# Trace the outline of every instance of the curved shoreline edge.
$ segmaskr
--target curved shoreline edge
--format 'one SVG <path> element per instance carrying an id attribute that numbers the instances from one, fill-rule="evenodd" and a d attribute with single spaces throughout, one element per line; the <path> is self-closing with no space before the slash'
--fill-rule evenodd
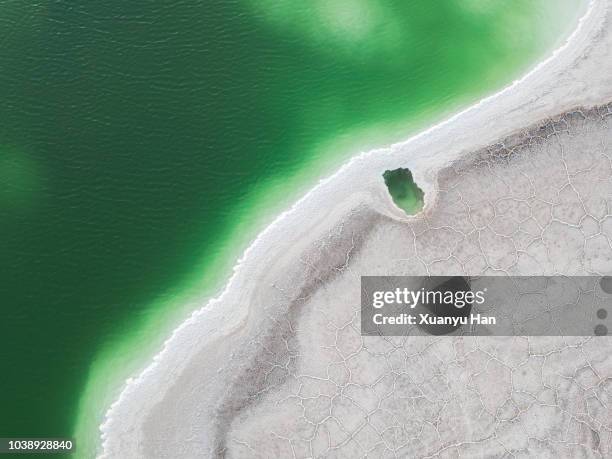
<path id="1" fill-rule="evenodd" d="M 442 165 L 461 156 L 463 149 L 457 146 L 447 152 L 428 155 L 426 138 L 447 128 L 453 134 L 452 126 L 463 122 L 473 125 L 469 117 L 481 111 L 491 110 L 499 114 L 490 121 L 494 123 L 506 115 L 504 107 L 490 107 L 493 103 L 522 87 L 532 99 L 526 101 L 519 93 L 516 101 L 508 101 L 514 108 L 510 113 L 513 120 L 520 119 L 522 124 L 526 124 L 521 109 L 525 104 L 539 101 L 539 94 L 549 95 L 545 84 L 551 81 L 531 81 L 548 69 L 555 76 L 555 69 L 549 69 L 550 65 L 561 64 L 557 71 L 566 69 L 560 59 L 565 56 L 571 65 L 579 58 L 584 50 L 597 41 L 597 32 L 605 22 L 606 14 L 601 13 L 600 7 L 608 10 L 608 2 L 601 0 L 590 0 L 586 11 L 564 43 L 522 77 L 503 89 L 443 121 L 402 142 L 394 144 L 387 148 L 373 150 L 356 155 L 330 176 L 320 181 L 288 210 L 282 213 L 260 233 L 239 259 L 221 294 L 210 300 L 202 307 L 192 313 L 191 317 L 176 328 L 150 363 L 137 377 L 127 379 L 120 394 L 107 411 L 104 422 L 100 425 L 103 458 L 114 421 L 114 415 L 136 390 L 145 384 L 159 370 L 179 373 L 181 367 L 180 362 L 174 362 L 171 354 L 175 351 L 182 354 L 196 338 L 210 342 L 224 336 L 243 323 L 247 313 L 229 308 L 219 308 L 229 295 L 234 294 L 243 299 L 248 297 L 248 288 L 240 284 L 240 276 L 257 264 L 258 250 L 264 258 L 266 245 L 273 244 L 283 233 L 282 225 L 290 226 L 300 221 L 299 217 L 293 222 L 289 220 L 303 208 L 305 215 L 314 209 L 322 196 L 329 193 L 333 183 L 354 182 L 355 174 L 360 173 L 364 179 L 363 188 L 378 193 L 382 186 L 377 173 L 380 167 L 409 162 L 418 182 L 426 186 L 426 206 L 432 206 L 431 202 L 433 178 Z M 500 134 L 493 129 L 488 134 L 478 138 L 479 145 L 489 143 L 489 138 L 499 138 Z M 585 103 L 583 94 L 572 94 L 564 103 L 570 107 L 579 99 Z M 345 198 L 353 202 L 368 196 L 359 189 L 352 189 L 355 196 Z M 456 143 L 473 144 L 469 134 L 464 132 L 459 142 L 448 142 L 451 147 Z M 393 206 L 388 205 L 383 210 L 398 219 L 406 218 L 394 213 Z M 547 114 L 547 107 L 541 107 L 536 116 L 540 118 Z M 412 156 L 403 150 L 410 149 L 425 151 Z M 586 103 L 595 103 L 601 95 L 595 93 Z M 536 88 L 531 93 L 526 86 L 532 82 Z M 513 125 L 510 121 L 506 130 L 510 130 Z M 236 292 L 243 287 L 247 293 Z M 376 173 L 370 173 L 365 169 L 374 169 Z M 194 329 L 200 319 L 204 322 Z"/>

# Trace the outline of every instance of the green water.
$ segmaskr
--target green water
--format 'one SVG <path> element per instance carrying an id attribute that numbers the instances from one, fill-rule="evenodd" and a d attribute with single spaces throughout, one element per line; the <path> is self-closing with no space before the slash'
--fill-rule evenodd
<path id="1" fill-rule="evenodd" d="M 554 0 L 496 2 L 487 0 L 383 1 L 370 0 L 293 2 L 277 0 L 151 2 L 142 0 L 93 2 L 63 1 L 0 1 L 0 308 L 0 436 L 67 436 L 76 432 L 81 443 L 80 456 L 89 456 L 85 442 L 94 440 L 107 403 L 116 395 L 121 382 L 157 349 L 170 329 L 197 304 L 187 300 L 219 289 L 239 254 L 265 224 L 325 172 L 358 150 L 398 140 L 512 80 L 544 54 L 570 25 L 575 12 L 561 9 Z"/>
<path id="2" fill-rule="evenodd" d="M 402 168 L 394 170 L 388 170 L 384 172 L 383 177 L 388 190 L 395 204 L 404 211 L 408 215 L 412 215 L 417 213 L 422 210 L 424 203 L 424 193 L 414 181 L 412 174 L 409 169 Z"/>

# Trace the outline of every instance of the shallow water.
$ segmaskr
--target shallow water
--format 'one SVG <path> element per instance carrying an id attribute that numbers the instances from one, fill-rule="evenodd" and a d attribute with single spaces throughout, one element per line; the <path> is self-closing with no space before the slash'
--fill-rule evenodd
<path id="1" fill-rule="evenodd" d="M 166 5 L 139 1 L 3 3 L 0 24 L 0 259 L 2 320 L 0 324 L 0 360 L 5 368 L 0 379 L 0 436 L 64 436 L 72 433 L 80 409 L 79 433 L 94 432 L 103 415 L 102 407 L 132 367 L 135 355 L 143 356 L 161 343 L 166 331 L 194 305 L 181 300 L 185 296 L 217 289 L 237 256 L 270 216 L 284 207 L 306 186 L 356 150 L 400 139 L 424 125 L 512 80 L 547 50 L 571 21 L 574 12 L 559 9 L 553 1 L 490 2 L 485 0 L 424 2 L 332 1 L 185 1 Z"/>
<path id="2" fill-rule="evenodd" d="M 424 193 L 414 181 L 412 174 L 409 169 L 400 168 L 402 169 L 388 170 L 384 172 L 383 177 L 389 193 L 394 203 L 408 215 L 414 215 L 422 210 L 424 203 Z"/>

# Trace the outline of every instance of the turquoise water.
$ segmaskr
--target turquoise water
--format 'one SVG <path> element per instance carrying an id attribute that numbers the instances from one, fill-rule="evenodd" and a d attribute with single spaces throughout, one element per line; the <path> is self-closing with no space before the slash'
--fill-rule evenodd
<path id="1" fill-rule="evenodd" d="M 0 325 L 0 359 L 7 370 L 0 379 L 0 436 L 64 436 L 76 433 L 84 456 L 96 439 L 96 428 L 124 378 L 142 365 L 172 328 L 198 304 L 189 299 L 206 297 L 219 289 L 239 254 L 266 223 L 320 177 L 356 151 L 398 140 L 511 81 L 548 50 L 572 21 L 574 11 L 561 9 L 551 0 L 505 2 L 479 1 L 326 1 L 300 2 L 261 0 L 160 3 L 138 0 L 99 2 L 2 2 L 0 46 L 0 263 L 0 302 L 4 315 Z"/>
<path id="2" fill-rule="evenodd" d="M 384 172 L 383 177 L 389 193 L 394 203 L 408 215 L 413 215 L 422 210 L 424 203 L 424 194 L 420 187 L 414 181 L 412 174 L 409 169 L 402 168 L 394 170 L 388 170 Z"/>

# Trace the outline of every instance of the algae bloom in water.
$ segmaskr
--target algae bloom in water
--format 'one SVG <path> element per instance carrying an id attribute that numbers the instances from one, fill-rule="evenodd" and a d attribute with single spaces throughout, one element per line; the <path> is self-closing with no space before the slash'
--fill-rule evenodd
<path id="1" fill-rule="evenodd" d="M 385 171 L 383 175 L 384 180 L 390 194 L 395 204 L 409 215 L 413 215 L 422 210 L 424 203 L 424 194 L 414 181 L 410 170 L 406 168 L 400 168 L 398 169 Z"/>

